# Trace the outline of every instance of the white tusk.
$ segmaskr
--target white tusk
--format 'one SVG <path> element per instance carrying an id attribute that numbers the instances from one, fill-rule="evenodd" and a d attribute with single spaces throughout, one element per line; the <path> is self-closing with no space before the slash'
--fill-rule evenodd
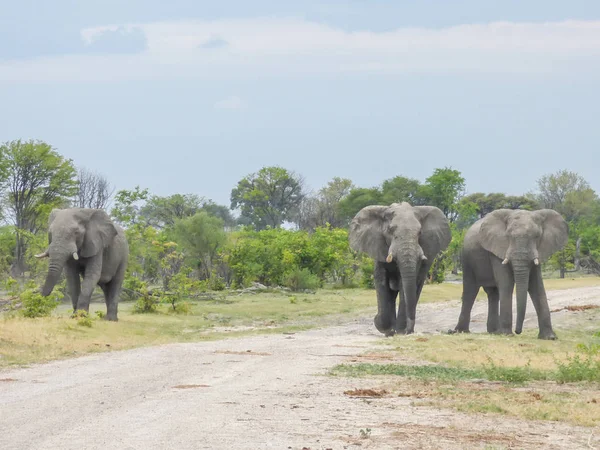
<path id="1" fill-rule="evenodd" d="M 534 259 L 533 261 L 536 266 L 539 265 L 539 260 L 538 258 L 534 258 Z"/>
<path id="2" fill-rule="evenodd" d="M 423 261 L 427 261 L 427 257 L 423 254 L 421 258 Z"/>
<path id="3" fill-rule="evenodd" d="M 390 253 L 389 253 L 386 259 L 387 264 L 388 263 L 391 263 L 393 260 L 393 255 Z"/>
<path id="4" fill-rule="evenodd" d="M 505 265 L 509 263 L 509 262 L 508 258 L 505 258 L 502 262 L 503 265 Z"/>
<path id="5" fill-rule="evenodd" d="M 74 251 L 73 255 L 72 255 L 74 260 L 79 260 L 79 257 L 76 251 L 75 253 Z"/>
<path id="6" fill-rule="evenodd" d="M 36 258 L 44 258 L 49 256 L 49 255 L 47 250 L 42 253 L 35 255 Z"/>

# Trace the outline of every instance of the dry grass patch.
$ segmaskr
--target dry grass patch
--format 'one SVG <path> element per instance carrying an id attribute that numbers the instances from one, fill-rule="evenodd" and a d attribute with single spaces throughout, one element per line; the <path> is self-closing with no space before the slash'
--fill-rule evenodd
<path id="1" fill-rule="evenodd" d="M 472 413 L 490 413 L 501 414 L 527 420 L 543 420 L 564 422 L 575 425 L 594 427 L 600 425 L 600 390 L 579 386 L 575 389 L 550 383 L 537 383 L 526 388 L 517 388 L 500 384 L 492 384 L 458 383 L 454 386 L 434 384 L 429 387 L 427 400 L 415 400 L 414 406 L 427 406 L 451 408 L 461 412 Z"/>

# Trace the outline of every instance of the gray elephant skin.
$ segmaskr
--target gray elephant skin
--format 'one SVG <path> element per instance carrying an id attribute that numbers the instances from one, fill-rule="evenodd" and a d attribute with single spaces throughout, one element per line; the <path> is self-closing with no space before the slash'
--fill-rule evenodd
<path id="1" fill-rule="evenodd" d="M 519 335 L 522 331 L 526 308 L 528 291 L 537 313 L 540 339 L 556 339 L 551 322 L 550 313 L 542 276 L 541 263 L 566 245 L 568 238 L 568 225 L 561 215 L 554 210 L 546 209 L 534 211 L 500 209 L 490 213 L 475 223 L 465 234 L 463 253 L 463 284 L 462 305 L 459 319 L 454 332 L 468 332 L 473 304 L 481 287 L 483 287 L 488 297 L 488 310 L 487 331 L 491 333 L 512 334 L 512 299 L 515 286 L 517 301 L 517 315 L 515 331 Z"/>
<path id="2" fill-rule="evenodd" d="M 368 206 L 359 211 L 350 224 L 349 239 L 351 248 L 368 254 L 375 260 L 374 280 L 377 297 L 378 312 L 374 319 L 375 327 L 387 336 L 395 334 L 409 334 L 414 332 L 416 307 L 419 298 L 430 268 L 437 254 L 446 249 L 451 239 L 451 232 L 447 219 L 439 208 L 431 206 L 413 206 L 405 202 L 384 206 Z M 399 295 L 398 312 L 396 317 L 396 299 Z"/>
<path id="3" fill-rule="evenodd" d="M 50 295 L 64 268 L 67 282 L 67 291 L 72 301 L 73 309 L 89 312 L 89 305 L 92 294 L 97 284 L 103 290 L 107 307 L 106 320 L 117 321 L 118 302 L 127 265 L 129 252 L 128 245 L 123 229 L 114 223 L 105 211 L 99 209 L 71 208 L 52 211 L 49 218 L 48 249 L 37 258 L 49 257 L 49 267 L 45 282 L 41 290 L 42 295 L 46 296 Z"/>

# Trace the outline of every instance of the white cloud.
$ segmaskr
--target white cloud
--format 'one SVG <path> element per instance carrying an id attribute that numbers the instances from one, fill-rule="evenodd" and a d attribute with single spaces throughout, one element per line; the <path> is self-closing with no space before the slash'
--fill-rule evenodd
<path id="1" fill-rule="evenodd" d="M 551 72 L 598 69 L 600 65 L 600 21 L 572 21 L 541 23 L 498 22 L 478 25 L 461 25 L 439 29 L 403 28 L 389 32 L 348 32 L 325 25 L 298 19 L 238 19 L 214 21 L 190 21 L 111 25 L 83 30 L 81 35 L 88 44 L 107 31 L 141 29 L 146 37 L 146 51 L 135 55 L 69 56 L 0 63 L 0 80 L 65 81 L 164 78 L 207 78 L 326 74 L 337 74 L 351 72 L 384 73 L 423 72 L 431 73 L 458 72 L 520 73 Z M 203 47 L 216 36 L 228 44 L 212 48 Z"/>
<path id="2" fill-rule="evenodd" d="M 240 98 L 236 96 L 231 96 L 215 103 L 215 109 L 230 110 L 238 110 L 245 109 L 246 105 L 244 101 Z"/>

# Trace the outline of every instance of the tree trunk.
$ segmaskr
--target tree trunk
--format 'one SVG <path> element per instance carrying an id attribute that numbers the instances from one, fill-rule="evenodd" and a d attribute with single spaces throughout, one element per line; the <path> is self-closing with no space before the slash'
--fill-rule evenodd
<path id="1" fill-rule="evenodd" d="M 579 236 L 576 242 L 576 249 L 574 257 L 574 269 L 575 271 L 579 271 L 581 267 L 580 258 L 580 250 L 582 238 L 580 237 Z"/>

